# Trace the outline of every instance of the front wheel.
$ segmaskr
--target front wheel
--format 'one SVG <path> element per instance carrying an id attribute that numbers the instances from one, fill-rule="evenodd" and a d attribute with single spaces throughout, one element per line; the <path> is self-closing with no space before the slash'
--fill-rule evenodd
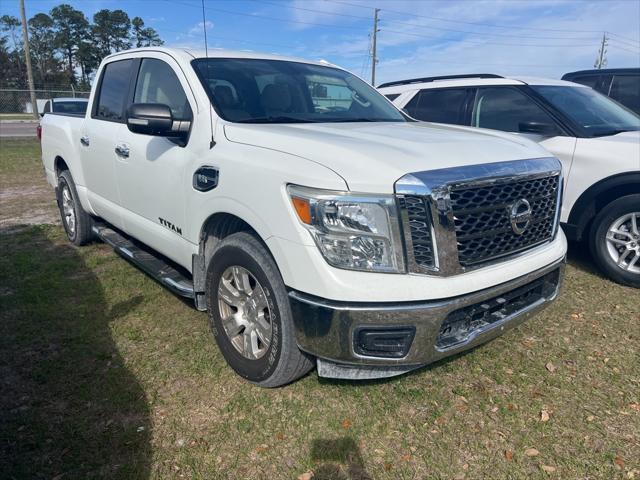
<path id="1" fill-rule="evenodd" d="M 278 387 L 294 381 L 308 372 L 313 366 L 313 360 L 297 347 L 287 291 L 274 261 L 260 241 L 249 233 L 236 233 L 222 240 L 213 253 L 207 271 L 206 287 L 208 313 L 213 334 L 224 358 L 234 371 L 246 379 L 263 387 Z"/>
<path id="2" fill-rule="evenodd" d="M 633 287 L 640 288 L 640 195 L 629 195 L 616 200 L 605 206 L 595 218 L 591 230 L 590 246 L 592 254 L 596 262 L 603 272 L 616 282 Z"/>

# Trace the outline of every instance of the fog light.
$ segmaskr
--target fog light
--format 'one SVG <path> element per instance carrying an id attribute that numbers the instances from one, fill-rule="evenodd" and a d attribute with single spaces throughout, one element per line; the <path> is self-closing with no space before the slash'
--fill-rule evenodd
<path id="1" fill-rule="evenodd" d="M 356 354 L 364 356 L 391 358 L 401 358 L 406 356 L 409 351 L 415 335 L 415 327 L 382 327 L 378 328 L 366 327 L 359 327 L 354 332 L 354 350 Z"/>

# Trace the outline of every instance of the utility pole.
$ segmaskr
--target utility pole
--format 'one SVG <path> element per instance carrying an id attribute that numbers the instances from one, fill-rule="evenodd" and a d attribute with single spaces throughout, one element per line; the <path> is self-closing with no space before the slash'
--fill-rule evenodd
<path id="1" fill-rule="evenodd" d="M 377 7 L 374 11 L 374 21 L 373 25 L 372 46 L 372 66 L 371 79 L 371 83 L 375 88 L 375 82 L 376 66 L 378 61 L 377 56 L 377 42 L 378 22 L 378 14 L 380 10 Z"/>
<path id="2" fill-rule="evenodd" d="M 24 0 L 20 0 L 20 9 L 22 24 L 24 49 L 28 81 L 33 115 L 35 119 L 39 119 L 39 116 L 36 98 L 34 84 L 30 55 L 27 22 L 26 18 Z"/>
<path id="3" fill-rule="evenodd" d="M 606 36 L 606 32 L 603 32 L 603 38 L 602 36 L 601 46 L 599 51 L 598 56 L 593 68 L 600 69 L 604 68 L 607 64 L 607 60 L 606 55 L 607 51 L 606 48 L 608 45 L 608 37 Z"/>

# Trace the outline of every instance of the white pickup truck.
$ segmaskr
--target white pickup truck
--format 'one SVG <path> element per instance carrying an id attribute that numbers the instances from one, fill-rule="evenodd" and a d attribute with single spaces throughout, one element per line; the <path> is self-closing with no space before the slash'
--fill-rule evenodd
<path id="1" fill-rule="evenodd" d="M 337 378 L 376 378 L 399 374 L 480 344 L 512 328 L 556 298 L 562 277 L 567 241 L 558 226 L 562 192 L 561 164 L 535 143 L 498 132 L 469 132 L 454 126 L 434 126 L 412 121 L 364 81 L 332 64 L 244 52 L 149 48 L 118 53 L 105 58 L 99 69 L 85 116 L 47 114 L 42 121 L 42 157 L 48 181 L 55 188 L 66 234 L 78 246 L 99 238 L 177 294 L 194 299 L 196 309 L 207 310 L 215 338 L 228 364 L 242 377 L 267 388 L 295 381 L 317 364 L 319 375 Z"/>

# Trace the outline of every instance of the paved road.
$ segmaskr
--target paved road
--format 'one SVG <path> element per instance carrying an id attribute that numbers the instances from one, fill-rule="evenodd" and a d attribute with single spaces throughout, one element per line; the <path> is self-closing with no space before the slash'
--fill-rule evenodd
<path id="1" fill-rule="evenodd" d="M 20 123 L 8 122 L 0 122 L 0 137 L 34 137 L 36 134 L 36 130 L 37 124 L 32 122 L 24 122 Z"/>

